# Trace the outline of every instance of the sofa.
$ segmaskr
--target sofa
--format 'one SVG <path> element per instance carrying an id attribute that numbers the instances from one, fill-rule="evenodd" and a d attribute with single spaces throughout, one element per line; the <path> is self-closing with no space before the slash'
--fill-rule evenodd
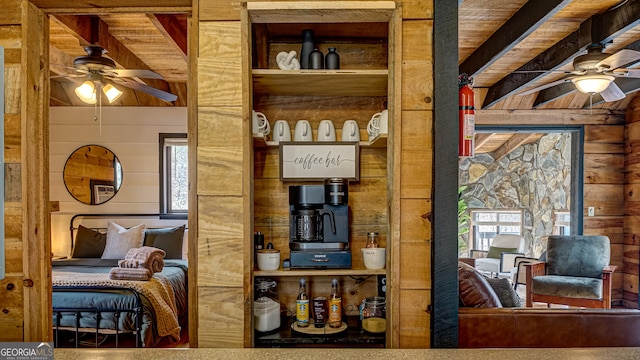
<path id="1" fill-rule="evenodd" d="M 496 280 L 489 279 L 464 263 L 458 262 L 459 287 L 458 346 L 462 348 L 516 348 L 539 347 L 551 348 L 572 347 L 640 347 L 640 310 L 630 309 L 596 309 L 524 308 L 516 301 L 512 301 L 513 293 L 508 294 L 502 283 L 496 288 Z M 508 303 L 509 307 L 503 306 L 503 302 Z"/>

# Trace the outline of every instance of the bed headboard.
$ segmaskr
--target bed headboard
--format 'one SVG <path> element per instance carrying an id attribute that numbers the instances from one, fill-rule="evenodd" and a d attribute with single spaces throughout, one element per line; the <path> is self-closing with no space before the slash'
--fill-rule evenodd
<path id="1" fill-rule="evenodd" d="M 180 226 L 187 223 L 187 219 L 172 217 L 167 218 L 167 214 L 113 213 L 99 213 L 95 214 L 87 213 L 82 213 L 74 215 L 71 219 L 69 227 L 71 239 L 71 249 L 73 249 L 75 236 L 74 234 L 80 224 L 85 227 L 97 230 L 106 230 L 108 221 L 112 221 L 126 227 L 137 225 L 141 223 L 145 223 L 146 228 L 159 228 Z"/>

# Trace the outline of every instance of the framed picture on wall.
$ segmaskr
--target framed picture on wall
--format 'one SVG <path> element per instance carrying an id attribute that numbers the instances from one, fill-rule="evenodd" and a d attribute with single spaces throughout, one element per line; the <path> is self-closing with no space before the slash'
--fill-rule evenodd
<path id="1" fill-rule="evenodd" d="M 113 182 L 96 180 L 91 180 L 91 187 L 92 191 L 91 196 L 91 204 L 96 205 L 104 203 L 111 199 L 115 194 L 115 188 Z"/>

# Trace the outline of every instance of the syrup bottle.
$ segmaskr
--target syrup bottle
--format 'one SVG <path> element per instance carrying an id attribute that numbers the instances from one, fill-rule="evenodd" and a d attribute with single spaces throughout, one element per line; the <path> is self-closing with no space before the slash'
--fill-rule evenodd
<path id="1" fill-rule="evenodd" d="M 337 328 L 342 326 L 342 299 L 340 294 L 338 290 L 338 280 L 334 278 L 331 284 L 331 293 L 329 299 L 329 314 L 328 318 L 329 322 L 329 326 L 333 328 Z"/>
<path id="2" fill-rule="evenodd" d="M 300 279 L 299 286 L 299 293 L 296 300 L 296 321 L 298 327 L 308 327 L 310 323 L 309 312 L 309 299 L 308 295 L 306 291 L 306 279 Z"/>

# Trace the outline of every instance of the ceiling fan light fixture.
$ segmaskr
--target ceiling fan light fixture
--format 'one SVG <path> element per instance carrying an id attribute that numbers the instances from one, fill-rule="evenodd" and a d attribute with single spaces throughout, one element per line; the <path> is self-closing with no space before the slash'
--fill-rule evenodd
<path id="1" fill-rule="evenodd" d="M 103 91 L 107 98 L 110 104 L 111 103 L 112 103 L 118 99 L 122 96 L 123 92 L 118 89 L 114 86 L 110 84 L 108 84 L 103 87 Z"/>
<path id="2" fill-rule="evenodd" d="M 572 79 L 571 80 L 579 91 L 586 94 L 594 94 L 599 93 L 605 90 L 611 83 L 614 79 L 614 76 L 597 74 L 592 75 L 588 75 L 578 76 Z"/>
<path id="3" fill-rule="evenodd" d="M 75 90 L 76 95 L 78 96 L 80 100 L 88 104 L 96 104 L 96 98 L 95 85 L 90 81 L 85 81 L 80 85 Z"/>

